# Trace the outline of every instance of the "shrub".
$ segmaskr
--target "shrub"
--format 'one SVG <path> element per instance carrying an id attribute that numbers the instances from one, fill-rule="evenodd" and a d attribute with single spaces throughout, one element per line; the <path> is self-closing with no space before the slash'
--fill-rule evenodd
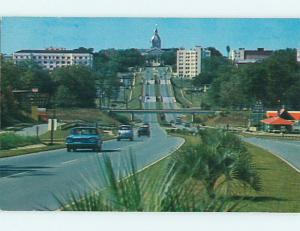
<path id="1" fill-rule="evenodd" d="M 130 122 L 129 118 L 123 115 L 118 114 L 111 112 L 110 111 L 109 116 L 110 116 L 121 123 L 122 124 L 129 124 Z"/>
<path id="2" fill-rule="evenodd" d="M 215 198 L 218 190 L 223 192 L 225 196 L 235 193 L 235 189 L 240 189 L 240 186 L 247 187 L 256 190 L 261 190 L 261 181 L 251 157 L 244 145 L 238 137 L 230 133 L 212 129 L 210 130 L 205 130 L 200 132 L 201 140 L 199 144 L 182 148 L 174 158 L 173 163 L 175 171 L 180 172 L 179 179 L 191 178 L 200 182 L 206 190 L 208 195 L 212 198 Z"/>
<path id="3" fill-rule="evenodd" d="M 106 153 L 102 160 L 98 156 L 99 170 L 99 174 L 104 178 L 101 182 L 108 186 L 104 191 L 98 188 L 94 188 L 94 193 L 85 193 L 83 199 L 78 199 L 81 197 L 72 192 L 68 200 L 58 200 L 63 210 L 76 211 L 155 211 L 159 212 L 164 211 L 174 212 L 181 211 L 191 212 L 200 211 L 235 211 L 239 202 L 231 201 L 227 198 L 223 197 L 209 198 L 203 190 L 199 192 L 194 189 L 197 187 L 195 182 L 189 181 L 183 183 L 175 181 L 177 172 L 166 169 L 165 174 L 157 176 L 153 180 L 144 174 L 140 175 L 137 171 L 134 156 L 130 154 L 130 160 L 123 159 L 122 164 L 126 167 L 125 171 L 121 170 L 117 173 L 113 166 L 112 161 Z M 129 175 L 130 177 L 124 178 Z"/>

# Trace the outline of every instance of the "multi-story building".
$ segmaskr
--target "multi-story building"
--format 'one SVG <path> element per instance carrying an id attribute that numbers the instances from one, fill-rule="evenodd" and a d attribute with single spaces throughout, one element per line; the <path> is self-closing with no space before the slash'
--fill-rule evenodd
<path id="1" fill-rule="evenodd" d="M 45 69 L 52 70 L 56 68 L 74 65 L 79 65 L 92 66 L 93 60 L 93 54 L 85 51 L 75 50 L 67 50 L 63 48 L 49 48 L 44 50 L 22 50 L 18 51 L 13 54 L 13 59 L 15 63 L 28 60 L 33 60 L 45 68 Z"/>
<path id="2" fill-rule="evenodd" d="M 244 48 L 240 48 L 237 50 L 231 50 L 229 55 L 229 59 L 230 59 L 237 64 L 243 64 L 259 62 L 260 61 L 271 56 L 273 53 L 273 51 L 271 50 L 264 50 L 264 48 L 259 48 L 256 50 L 247 50 Z"/>
<path id="3" fill-rule="evenodd" d="M 210 51 L 207 49 L 203 48 L 200 46 L 196 46 L 195 48 L 187 50 L 188 49 L 179 49 L 177 52 L 177 73 L 178 77 L 192 78 L 196 76 L 201 73 L 201 70 L 202 58 L 206 57 L 210 57 Z"/>

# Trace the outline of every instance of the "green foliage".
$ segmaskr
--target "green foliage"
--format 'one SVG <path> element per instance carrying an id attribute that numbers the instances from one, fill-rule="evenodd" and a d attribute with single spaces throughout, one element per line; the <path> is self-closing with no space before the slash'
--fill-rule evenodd
<path id="1" fill-rule="evenodd" d="M 200 133 L 201 137 L 201 144 L 189 146 L 182 149 L 174 159 L 174 169 L 181 174 L 179 174 L 179 179 L 187 179 L 191 178 L 201 182 L 209 196 L 209 197 L 213 198 L 220 192 L 224 193 L 227 196 L 236 193 L 234 190 L 240 186 L 246 186 L 256 190 L 261 190 L 261 181 L 250 155 L 245 147 L 239 138 L 233 134 L 215 130 L 205 130 Z"/>
<path id="2" fill-rule="evenodd" d="M 177 49 L 172 49 L 168 51 L 167 51 L 162 54 L 160 58 L 161 58 L 161 60 L 164 64 L 165 65 L 175 66 L 176 65 L 177 55 Z"/>
<path id="3" fill-rule="evenodd" d="M 75 66 L 70 66 L 64 67 L 57 69 L 52 72 L 52 76 L 57 86 L 57 90 L 55 96 L 55 104 L 60 107 L 75 107 L 73 106 L 82 107 L 93 107 L 96 96 L 95 80 L 95 76 L 91 69 L 87 67 L 80 65 Z"/>
<path id="4" fill-rule="evenodd" d="M 27 145 L 36 144 L 40 143 L 40 141 L 37 137 L 27 136 L 23 136 L 17 135 L 13 133 L 7 133 L 5 134 L 1 134 L 0 137 L 0 149 L 2 150 L 6 150 L 18 147 L 26 146 Z"/>
<path id="5" fill-rule="evenodd" d="M 110 117 L 118 121 L 122 124 L 129 124 L 130 122 L 129 118 L 123 115 L 118 114 L 116 113 L 110 112 L 109 115 Z"/>
<path id="6" fill-rule="evenodd" d="M 0 117 L 1 117 L 0 127 L 5 127 L 13 124 L 16 122 L 22 122 L 28 120 L 22 113 L 22 108 L 18 98 L 14 95 L 13 90 L 17 89 L 21 90 L 23 89 L 27 90 L 26 88 L 26 84 L 23 79 L 24 74 L 30 73 L 20 66 L 16 65 L 12 62 L 6 61 L 1 58 L 0 57 L 1 73 L 1 93 L 0 97 L 1 107 L 1 113 Z"/>
<path id="7" fill-rule="evenodd" d="M 211 56 L 214 57 L 216 56 L 219 57 L 223 56 L 221 52 L 214 47 L 209 47 L 205 48 L 207 49 L 211 52 Z"/>
<path id="8" fill-rule="evenodd" d="M 44 69 L 39 65 L 35 62 L 31 60 L 27 60 L 17 64 L 17 66 L 21 69 L 22 73 L 19 77 L 18 83 L 22 83 L 22 87 L 18 89 L 22 89 L 29 90 L 33 88 L 38 88 L 39 92 L 42 93 L 47 93 L 51 95 L 53 94 L 54 90 L 54 83 L 48 71 Z"/>
<path id="9" fill-rule="evenodd" d="M 130 155 L 129 159 L 122 158 L 122 166 L 126 167 L 124 171 L 116 172 L 113 166 L 112 161 L 106 153 L 102 160 L 98 159 L 99 167 L 99 172 L 104 178 L 104 184 L 108 186 L 105 190 L 96 189 L 93 194 L 85 193 L 84 198 L 80 200 L 75 193 L 71 193 L 69 200 L 64 200 L 58 199 L 63 209 L 71 211 L 155 211 L 159 212 L 162 211 L 177 212 L 184 211 L 188 212 L 203 211 L 234 211 L 238 203 L 230 201 L 226 197 L 212 199 L 203 194 L 194 190 L 196 186 L 195 182 L 186 182 L 183 184 L 178 184 L 174 181 L 175 176 L 173 171 L 168 171 L 163 175 L 158 175 L 151 179 L 146 175 L 137 173 L 136 162 L 133 155 Z M 68 206 L 64 202 L 69 202 Z"/>
<path id="10" fill-rule="evenodd" d="M 116 73 L 121 72 L 128 72 L 128 68 L 131 67 L 144 66 L 145 60 L 138 50 L 134 49 L 117 50 L 113 49 L 109 49 L 107 50 L 102 50 L 94 54 L 94 62 L 93 69 L 96 75 L 96 80 L 97 84 L 101 91 L 110 102 L 110 98 L 116 98 L 119 91 L 120 83 Z"/>
<path id="11" fill-rule="evenodd" d="M 201 73 L 193 79 L 193 83 L 194 85 L 199 87 L 203 84 L 210 84 L 222 74 L 228 72 L 232 67 L 231 63 L 224 57 L 222 56 L 216 56 L 218 55 L 207 58 L 204 58 L 202 62 L 202 73 Z"/>
<path id="12" fill-rule="evenodd" d="M 201 74 L 195 78 L 194 85 L 198 85 L 206 83 L 212 83 L 211 89 L 209 91 L 209 102 L 213 105 L 230 108 L 234 108 L 251 107 L 257 100 L 261 100 L 266 107 L 277 107 L 282 104 L 284 104 L 290 109 L 299 110 L 299 103 L 297 99 L 299 96 L 300 87 L 299 80 L 300 78 L 299 65 L 296 60 L 296 51 L 293 49 L 288 49 L 286 50 L 278 50 L 270 57 L 258 63 L 237 67 L 229 63 L 224 63 L 214 60 L 208 61 L 210 62 Z"/>

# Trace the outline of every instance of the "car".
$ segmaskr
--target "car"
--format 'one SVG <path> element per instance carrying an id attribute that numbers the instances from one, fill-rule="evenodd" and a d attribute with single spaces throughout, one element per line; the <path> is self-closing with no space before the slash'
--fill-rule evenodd
<path id="1" fill-rule="evenodd" d="M 184 126 L 187 128 L 191 128 L 191 123 L 186 122 Z"/>
<path id="2" fill-rule="evenodd" d="M 120 141 L 122 139 L 130 139 L 128 140 L 133 141 L 134 137 L 134 134 L 133 129 L 131 125 L 120 125 L 118 131 L 117 141 Z"/>
<path id="3" fill-rule="evenodd" d="M 99 131 L 96 127 L 76 127 L 72 129 L 71 130 L 70 134 L 66 139 L 66 147 L 68 152 L 72 151 L 71 150 L 75 151 L 78 149 L 91 149 L 94 151 L 98 151 L 98 152 L 102 150 L 102 145 L 103 141 L 101 135 Z"/>
<path id="4" fill-rule="evenodd" d="M 142 136 L 146 136 L 150 137 L 150 126 L 148 125 L 145 125 L 141 126 L 138 130 L 138 137 Z"/>

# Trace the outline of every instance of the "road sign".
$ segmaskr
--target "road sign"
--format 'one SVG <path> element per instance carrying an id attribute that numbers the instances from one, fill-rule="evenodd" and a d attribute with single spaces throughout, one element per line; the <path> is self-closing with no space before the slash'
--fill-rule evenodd
<path id="1" fill-rule="evenodd" d="M 32 88 L 32 92 L 34 93 L 38 93 L 39 91 L 39 89 L 37 88 Z"/>
<path id="2" fill-rule="evenodd" d="M 52 123 L 53 120 L 53 130 L 56 131 L 57 129 L 57 119 L 48 119 L 48 131 L 51 131 Z"/>

